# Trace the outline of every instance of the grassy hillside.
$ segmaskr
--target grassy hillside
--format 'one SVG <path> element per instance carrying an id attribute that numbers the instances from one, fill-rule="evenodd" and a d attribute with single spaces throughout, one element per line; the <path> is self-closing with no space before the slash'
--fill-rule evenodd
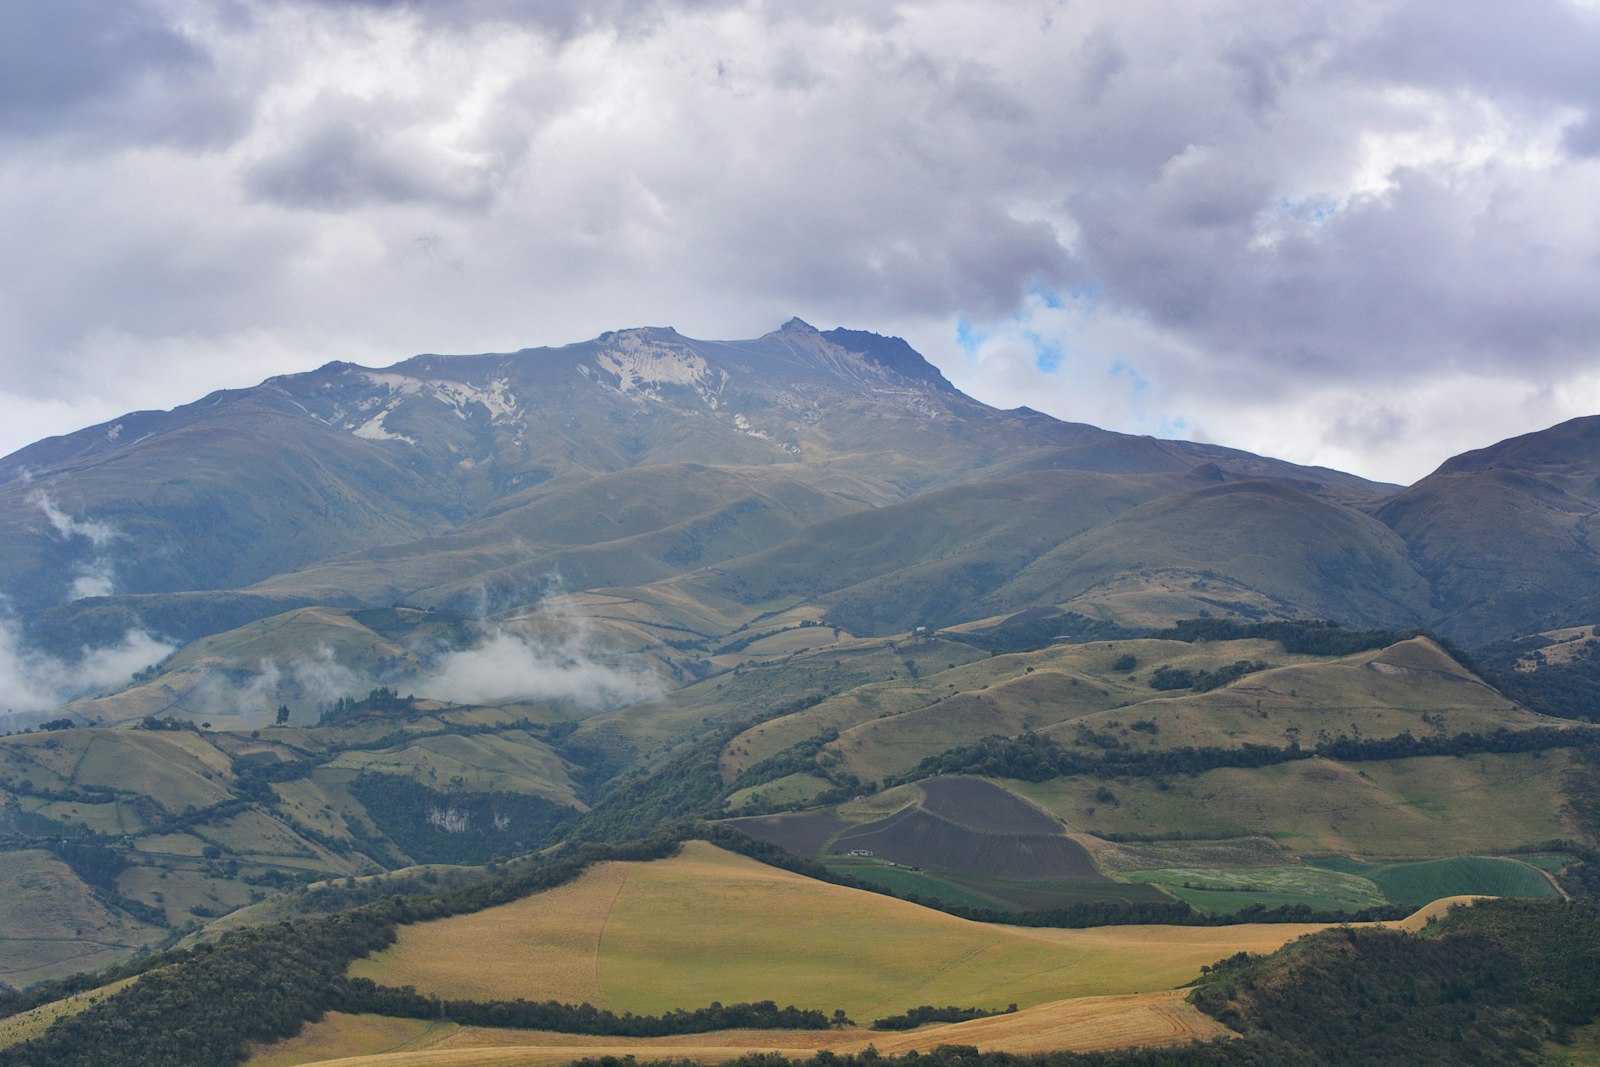
<path id="1" fill-rule="evenodd" d="M 434 704 L 432 712 L 410 712 L 403 722 L 375 720 L 337 728 L 273 729 L 247 734 L 199 730 L 165 719 L 156 728 L 62 729 L 0 738 L 0 844 L 12 884 L 0 927 L 17 933 L 0 940 L 0 979 L 20 985 L 115 963 L 141 947 L 175 941 L 216 918 L 311 881 L 367 875 L 424 860 L 476 862 L 539 845 L 553 826 L 582 812 L 572 766 L 553 752 L 541 727 L 503 712 L 454 711 Z"/>
<path id="2" fill-rule="evenodd" d="M 337 1059 L 345 1067 L 454 1067 L 538 1067 L 569 1062 L 576 1057 L 634 1057 L 641 1060 L 685 1058 L 698 1062 L 719 1062 L 778 1050 L 793 1057 L 824 1051 L 838 1056 L 862 1053 L 869 1045 L 880 1055 L 926 1054 L 944 1045 L 964 1045 L 991 1051 L 1024 1054 L 1075 1050 L 1086 1051 L 1202 1041 L 1226 1035 L 1227 1030 L 1187 1004 L 1182 991 L 1067 999 L 992 1018 L 926 1027 L 905 1035 L 848 1029 L 839 1031 L 741 1031 L 626 1041 L 614 1038 L 467 1027 L 450 1023 L 332 1014 L 297 1037 L 265 1049 L 249 1060 L 246 1067 L 289 1067 Z"/>
<path id="3" fill-rule="evenodd" d="M 1252 769 L 1226 768 L 1195 775 L 1096 784 L 1093 779 L 1065 778 L 1036 783 L 1009 780 L 1005 785 L 1062 818 L 1071 827 L 1093 833 L 1142 839 L 1210 838 L 1261 835 L 1292 851 L 1312 854 L 1333 852 L 1380 857 L 1442 857 L 1510 851 L 1573 835 L 1578 831 L 1566 809 L 1566 777 L 1573 763 L 1563 752 L 1537 754 L 1434 757 L 1354 764 L 1318 759 Z"/>
<path id="4" fill-rule="evenodd" d="M 1367 625 L 1416 625 L 1429 617 L 1429 588 L 1408 557 L 1402 540 L 1378 522 L 1354 510 L 1318 500 L 1276 481 L 1251 480 L 1206 486 L 1146 503 L 1067 541 L 1029 565 L 978 606 L 993 609 L 1025 599 L 1043 603 L 1096 602 L 1129 621 L 1146 621 L 1139 616 L 1192 617 L 1204 610 L 1237 608 L 1247 616 L 1329 617 Z M 1142 574 L 1159 578 L 1129 586 L 1123 578 Z"/>
<path id="5" fill-rule="evenodd" d="M 469 997 L 586 1000 L 618 1010 L 652 1012 L 708 1002 L 766 998 L 869 1018 L 921 1003 L 1029 1006 L 1066 998 L 1169 988 L 1192 978 L 1203 964 L 1240 949 L 1262 951 L 1297 936 L 1307 928 L 1293 926 L 1202 928 L 1128 927 L 1070 931 L 983 926 L 889 898 L 812 881 L 692 842 L 674 859 L 645 864 L 607 864 L 566 887 L 484 912 L 406 928 L 395 946 L 352 968 L 355 974 L 431 992 Z"/>
<path id="6" fill-rule="evenodd" d="M 1596 492 L 1595 443 L 1600 436 L 1600 421 L 1590 416 L 1450 459 L 1437 471 L 1386 502 L 1377 515 L 1400 535 L 1439 596 L 1445 613 L 1439 627 L 1465 643 L 1477 644 L 1518 633 L 1593 622 L 1595 554 L 1583 532 L 1591 523 L 1600 499 Z"/>

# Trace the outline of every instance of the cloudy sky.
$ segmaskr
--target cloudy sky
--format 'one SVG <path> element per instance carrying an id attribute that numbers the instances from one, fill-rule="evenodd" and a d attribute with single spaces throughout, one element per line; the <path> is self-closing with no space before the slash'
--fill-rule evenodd
<path id="1" fill-rule="evenodd" d="M 0 21 L 0 452 L 136 408 L 163 407 L 337 358 L 384 365 L 419 351 L 485 351 L 578 341 L 615 327 L 663 324 L 708 339 L 759 336 L 789 317 L 902 335 L 977 398 L 1133 432 L 1207 440 L 1401 482 L 1421 477 L 1449 454 L 1600 409 L 1600 10 L 1589 0 L 1182 0 L 967 0 L 748 0 L 6 0 Z"/>

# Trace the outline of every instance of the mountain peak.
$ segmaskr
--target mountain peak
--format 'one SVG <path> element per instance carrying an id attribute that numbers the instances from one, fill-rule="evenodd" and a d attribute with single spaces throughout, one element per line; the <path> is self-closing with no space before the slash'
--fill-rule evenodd
<path id="1" fill-rule="evenodd" d="M 923 382 L 951 392 L 956 391 L 939 370 L 900 337 L 889 337 L 866 331 L 837 328 L 818 335 L 838 347 L 862 356 L 871 362 L 895 372 L 906 378 Z"/>
<path id="2" fill-rule="evenodd" d="M 778 332 L 782 334 L 798 334 L 810 336 L 820 333 L 816 328 L 797 316 L 787 321 Z"/>

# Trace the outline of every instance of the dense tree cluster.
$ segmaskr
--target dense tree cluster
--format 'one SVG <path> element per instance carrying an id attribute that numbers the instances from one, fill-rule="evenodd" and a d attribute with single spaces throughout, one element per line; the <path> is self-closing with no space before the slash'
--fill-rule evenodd
<path id="1" fill-rule="evenodd" d="M 1534 1062 L 1537 1045 L 1544 1036 L 1593 1021 L 1600 1010 L 1600 913 L 1593 905 L 1497 900 L 1453 911 L 1436 936 L 1421 938 L 1390 930 L 1343 927 L 1298 941 L 1267 958 L 1235 957 L 1204 978 L 1193 998 L 1197 1006 L 1237 1030 L 1271 1034 L 1307 1051 L 1309 1064 L 1501 1064 Z"/>
<path id="2" fill-rule="evenodd" d="M 335 726 L 346 725 L 366 719 L 389 717 L 412 710 L 415 704 L 415 696 L 400 697 L 396 691 L 386 686 L 371 689 L 365 698 L 342 697 L 323 709 L 318 722 L 318 726 Z"/>
<path id="3" fill-rule="evenodd" d="M 1197 692 L 1204 692 L 1220 688 L 1244 677 L 1249 674 L 1267 669 L 1269 664 L 1261 661 L 1240 660 L 1213 670 L 1203 670 L 1184 668 L 1175 668 L 1168 665 L 1157 667 L 1152 673 L 1149 684 L 1152 689 L 1167 691 L 1181 689 L 1192 689 Z"/>
<path id="4" fill-rule="evenodd" d="M 1097 754 L 1064 748 L 1050 737 L 1029 732 L 1016 737 L 993 736 L 923 759 L 912 771 L 884 782 L 888 785 L 951 774 L 968 774 L 1036 781 L 1075 775 L 1096 775 L 1104 777 L 1159 777 L 1178 774 L 1197 774 L 1216 769 L 1261 767 L 1316 757 L 1355 762 L 1395 760 L 1427 756 L 1520 753 L 1561 749 L 1587 749 L 1600 745 L 1600 732 L 1589 728 L 1538 727 L 1524 730 L 1495 729 L 1486 733 L 1467 732 L 1444 736 L 1415 737 L 1408 732 L 1382 739 L 1337 738 L 1308 748 L 1294 744 L 1284 747 L 1249 744 L 1233 747 L 1179 747 L 1157 750 L 1114 749 Z"/>
<path id="5" fill-rule="evenodd" d="M 1249 623 L 1219 618 L 1197 618 L 1177 621 L 1172 628 L 1149 634 L 1154 638 L 1187 642 L 1255 639 L 1276 641 L 1286 653 L 1322 656 L 1346 656 L 1389 646 L 1398 642 L 1427 634 L 1426 630 L 1416 629 L 1397 631 L 1378 629 L 1355 631 L 1344 629 L 1339 623 L 1328 620 L 1255 622 Z"/>
<path id="6" fill-rule="evenodd" d="M 931 1023 L 953 1023 L 1017 1012 L 1017 1003 L 1011 1003 L 1008 1008 L 1001 1010 L 990 1010 L 974 1007 L 924 1005 L 912 1008 L 903 1013 L 873 1020 L 871 1029 L 883 1031 L 900 1031 L 909 1030 Z"/>
<path id="7" fill-rule="evenodd" d="M 378 985 L 367 979 L 353 978 L 338 985 L 329 1007 L 343 1012 L 376 1014 L 390 1017 L 447 1020 L 463 1025 L 552 1031 L 583 1034 L 637 1037 L 657 1037 L 738 1029 L 826 1029 L 835 1024 L 851 1023 L 841 1011 L 830 1016 L 821 1011 L 778 1006 L 772 1001 L 724 1005 L 715 1002 L 705 1008 L 673 1010 L 657 1017 L 613 1012 L 588 1004 L 570 1005 L 551 1000 L 478 1001 L 441 998 L 418 993 L 411 987 L 397 988 Z"/>

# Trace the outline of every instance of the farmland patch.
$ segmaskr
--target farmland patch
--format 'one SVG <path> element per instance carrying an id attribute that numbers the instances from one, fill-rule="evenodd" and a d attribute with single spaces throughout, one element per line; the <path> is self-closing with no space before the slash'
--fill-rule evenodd
<path id="1" fill-rule="evenodd" d="M 927 811 L 975 832 L 1006 834 L 1058 834 L 1062 831 L 1059 821 L 1006 790 L 986 780 L 964 776 L 952 776 L 927 780 L 922 785 L 925 795 L 922 806 Z"/>
<path id="2" fill-rule="evenodd" d="M 1079 930 L 1004 927 L 970 922 L 888 897 L 815 881 L 690 841 L 674 859 L 648 863 L 605 863 L 565 886 L 475 914 L 404 927 L 395 946 L 355 965 L 352 971 L 388 985 L 414 985 L 421 992 L 480 999 L 549 998 L 641 1013 L 762 999 L 871 1019 L 926 1003 L 1001 1008 L 1014 1001 L 1025 1008 L 1067 998 L 1169 989 L 1196 977 L 1200 967 L 1239 951 L 1266 952 L 1319 926 L 1293 924 L 1198 927 L 1121 926 Z"/>
<path id="3" fill-rule="evenodd" d="M 816 856 L 832 837 L 851 825 L 830 811 L 821 811 L 742 818 L 727 820 L 725 824 L 753 837 L 770 842 L 793 853 L 804 856 Z"/>
<path id="4" fill-rule="evenodd" d="M 1400 904 L 1421 905 L 1444 897 L 1476 895 L 1552 899 L 1561 895 L 1538 870 L 1517 860 L 1470 856 L 1418 862 L 1372 864 L 1344 858 L 1318 859 L 1310 862 L 1324 869 L 1354 874 L 1370 879 L 1393 901 Z"/>
<path id="5" fill-rule="evenodd" d="M 1105 878 L 1096 869 L 1088 853 L 1081 845 L 1060 833 L 1009 834 L 976 832 L 922 808 L 910 808 L 877 822 L 849 829 L 835 837 L 831 846 L 836 852 L 861 850 L 905 864 L 978 875 L 1021 880 L 1091 881 Z"/>
<path id="6" fill-rule="evenodd" d="M 1375 883 L 1358 875 L 1304 866 L 1281 866 L 1249 868 L 1174 868 L 1129 872 L 1125 876 L 1135 881 L 1162 886 L 1200 910 L 1228 915 L 1254 903 L 1269 907 L 1304 904 L 1318 910 L 1357 911 L 1390 903 Z"/>

